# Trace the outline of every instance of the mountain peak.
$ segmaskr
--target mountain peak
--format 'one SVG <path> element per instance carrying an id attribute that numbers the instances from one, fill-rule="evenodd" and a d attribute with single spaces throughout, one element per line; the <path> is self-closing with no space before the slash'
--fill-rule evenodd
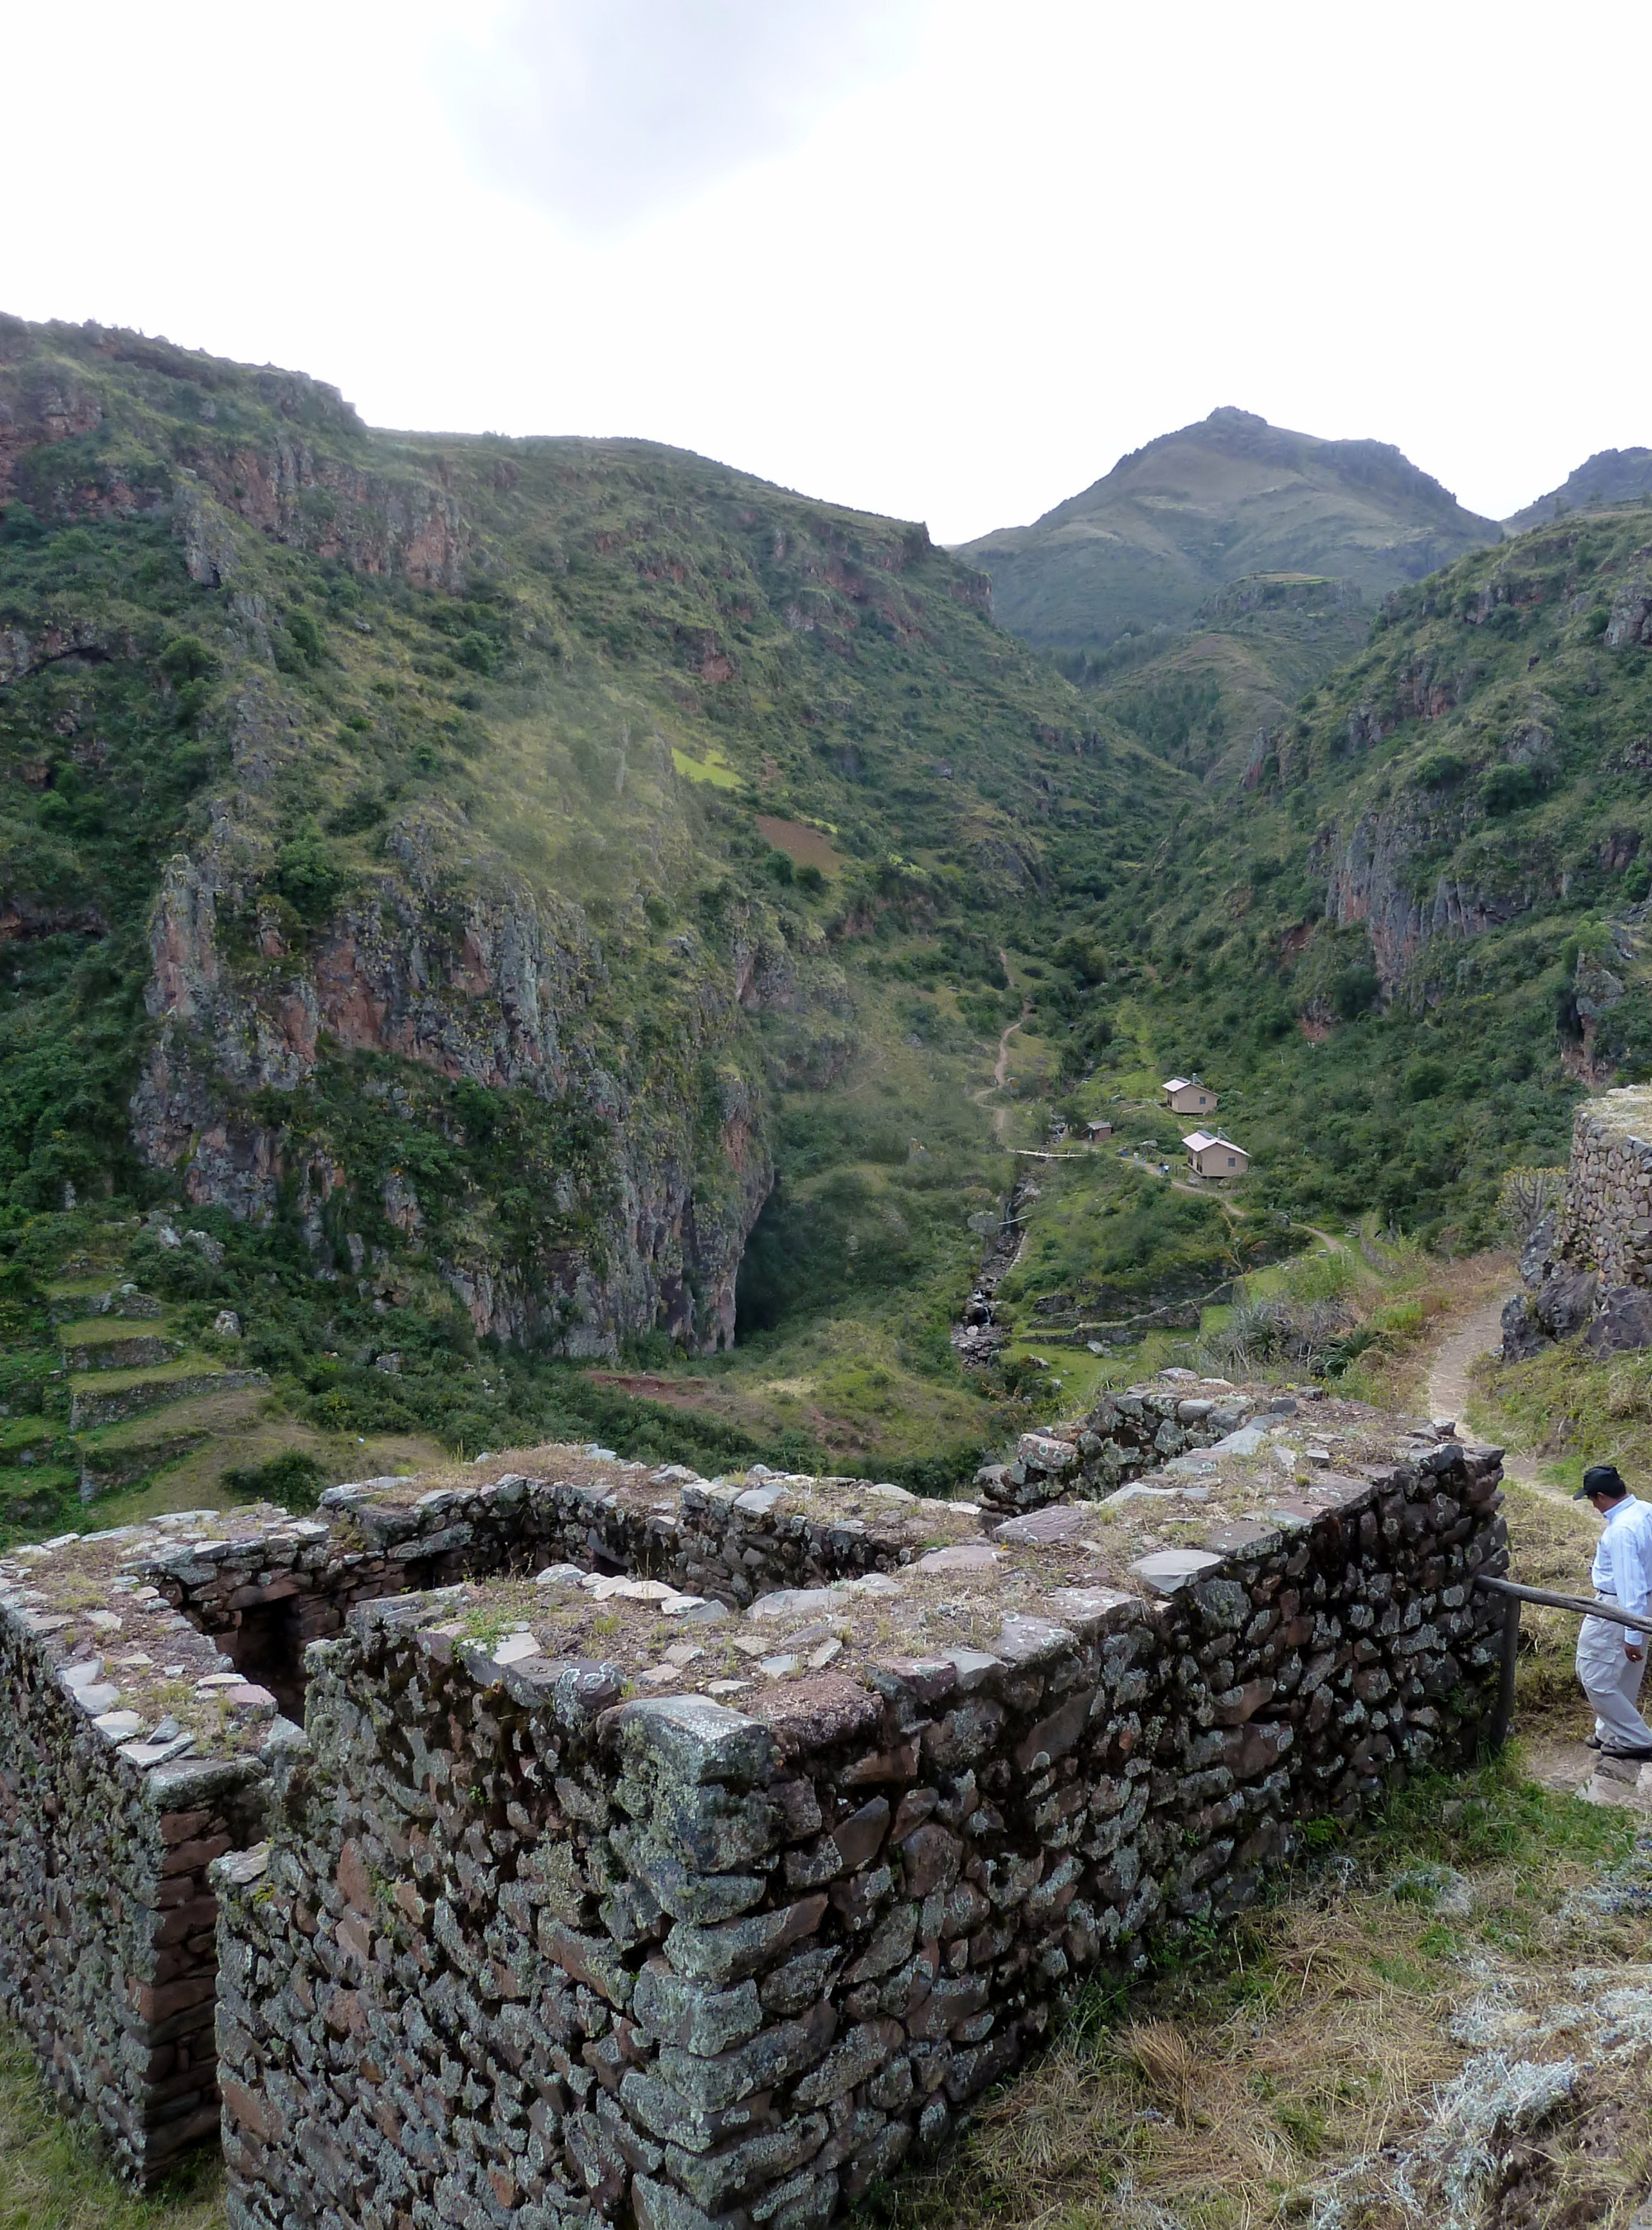
<path id="1" fill-rule="evenodd" d="M 1504 522 L 1511 531 L 1518 532 L 1546 522 L 1574 510 L 1625 503 L 1643 503 L 1652 497 L 1652 448 L 1633 448 L 1626 449 L 1608 448 L 1593 454 L 1561 484 Z"/>
<path id="2" fill-rule="evenodd" d="M 1199 607 L 1242 575 L 1306 575 L 1345 579 L 1372 599 L 1501 538 L 1497 524 L 1473 514 L 1393 445 L 1371 440 L 1332 440 L 1273 425 L 1258 413 L 1227 404 L 1129 453 L 1100 479 L 1024 528 L 997 532 L 963 551 L 992 575 L 997 616 L 1030 641 L 1068 653 L 1101 650 L 1126 631 L 1185 626 Z"/>

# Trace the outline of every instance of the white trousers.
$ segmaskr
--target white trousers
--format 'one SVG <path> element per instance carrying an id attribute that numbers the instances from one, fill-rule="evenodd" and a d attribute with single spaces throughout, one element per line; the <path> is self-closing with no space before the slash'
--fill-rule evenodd
<path id="1" fill-rule="evenodd" d="M 1635 1706 L 1647 1666 L 1646 1651 L 1652 1639 L 1605 1620 L 1584 1619 L 1579 1629 L 1576 1655 L 1577 1672 L 1596 1714 L 1596 1734 L 1604 1748 L 1610 1750 L 1652 1749 L 1652 1728 Z M 1625 1653 L 1625 1639 L 1633 1639 L 1643 1652 L 1637 1662 Z"/>

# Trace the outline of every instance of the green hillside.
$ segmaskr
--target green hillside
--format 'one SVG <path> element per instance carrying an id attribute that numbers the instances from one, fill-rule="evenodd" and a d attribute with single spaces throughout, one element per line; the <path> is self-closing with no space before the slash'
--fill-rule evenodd
<path id="1" fill-rule="evenodd" d="M 1510 532 L 1521 532 L 1579 510 L 1627 504 L 1642 506 L 1652 499 L 1652 448 L 1636 448 L 1596 452 L 1570 474 L 1565 483 L 1513 515 L 1505 524 Z"/>
<path id="2" fill-rule="evenodd" d="M 1104 477 L 1026 527 L 1000 530 L 965 546 L 960 554 L 991 575 L 995 615 L 1004 626 L 1036 645 L 1071 655 L 1103 653 L 1126 634 L 1186 627 L 1201 604 L 1242 576 L 1293 574 L 1345 579 L 1370 601 L 1500 537 L 1496 524 L 1477 517 L 1390 445 L 1367 441 L 1329 441 L 1273 427 L 1256 415 L 1228 407 L 1126 455 Z"/>
<path id="3" fill-rule="evenodd" d="M 1652 1070 L 1643 903 L 1652 886 L 1652 693 L 1644 679 L 1652 512 L 1592 512 L 1466 557 L 1366 611 L 1340 570 L 1273 566 L 1188 606 L 1197 624 L 1079 656 L 1080 688 L 992 621 L 983 577 L 911 526 L 816 503 L 655 444 L 375 434 L 329 388 L 108 331 L 0 326 L 0 1201 L 2 1529 L 52 1527 L 82 1491 L 110 1510 L 274 1490 L 558 1434 L 718 1466 L 756 1457 L 944 1484 L 1022 1426 L 1171 1350 L 1202 1300 L 1299 1243 L 1300 1224 L 1368 1217 L 1455 1247 L 1487 1234 L 1506 1168 L 1558 1158 L 1579 1089 Z M 1201 1072 L 1254 1163 L 1231 1197 L 1184 1189 L 1159 1079 Z M 1010 1342 L 991 1369 L 965 1370 L 948 1335 L 1009 1202 L 1026 1245 L 1002 1291 Z M 1091 1150 L 1077 1126 L 1106 1114 L 1115 1137 Z M 1411 470 L 1375 451 L 1373 487 Z"/>
<path id="4" fill-rule="evenodd" d="M 0 325 L 0 911 L 11 954 L 0 1009 L 0 1185 L 8 1234 L 38 1277 L 79 1254 L 138 1274 L 171 1304 L 243 1312 L 249 1358 L 316 1429 L 423 1432 L 495 1446 L 552 1413 L 519 1368 L 680 1363 L 809 1334 L 807 1395 L 695 1393 L 751 1447 L 816 1445 L 868 1463 L 977 1447 L 999 1431 L 989 1400 L 958 1375 L 944 1331 L 1010 1175 L 978 1093 L 1015 1008 L 998 949 L 1071 856 L 1103 880 L 1147 848 L 1168 777 L 988 617 L 984 579 L 911 526 L 808 501 L 696 457 L 647 443 L 377 435 L 331 390 L 297 374 L 243 368 L 119 332 Z M 155 1206 L 229 1248 L 216 1268 L 119 1223 Z M 627 1393 L 610 1388 L 600 1436 L 621 1432 Z M 747 1234 L 765 1217 L 743 1293 Z"/>
<path id="5" fill-rule="evenodd" d="M 1245 767 L 1184 786 L 1176 814 L 1132 878 L 1045 915 L 1041 931 L 1053 971 L 1039 1001 L 1055 1054 L 1105 1015 L 1109 1034 L 1094 1072 L 1071 1087 L 1069 1114 L 1112 1113 L 1151 1130 L 1155 1080 L 1195 1070 L 1221 1092 L 1219 1123 L 1255 1157 L 1238 1197 L 1249 1208 L 1341 1221 L 1366 1212 L 1455 1248 L 1491 1237 L 1500 1175 L 1513 1163 L 1564 1160 L 1573 1101 L 1586 1087 L 1652 1076 L 1652 970 L 1647 899 L 1652 889 L 1652 509 L 1577 517 L 1469 558 L 1386 600 L 1363 652 L 1317 686 Z"/>
<path id="6" fill-rule="evenodd" d="M 1369 631 L 1371 610 L 1350 582 L 1287 573 L 1241 578 L 1199 608 L 1185 634 L 1158 629 L 1122 637 L 1104 654 L 1080 654 L 1057 661 L 1074 680 L 1093 693 L 1097 709 L 1179 768 L 1216 779 L 1242 771 L 1260 735 L 1281 725 L 1304 693 L 1362 648 Z"/>

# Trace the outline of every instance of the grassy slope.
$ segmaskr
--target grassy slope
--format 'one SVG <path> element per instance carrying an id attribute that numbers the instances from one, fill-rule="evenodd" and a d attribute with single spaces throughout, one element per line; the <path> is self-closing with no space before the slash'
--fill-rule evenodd
<path id="1" fill-rule="evenodd" d="M 0 1189 L 18 1262 L 38 1280 L 87 1245 L 177 1304 L 197 1337 L 222 1305 L 242 1312 L 245 1360 L 274 1374 L 284 1415 L 321 1435 L 436 1435 L 472 1447 L 535 1438 L 558 1421 L 644 1447 L 671 1427 L 682 1450 L 958 1466 L 1004 1429 L 1003 1412 L 959 1378 L 942 1333 L 979 1247 L 968 1218 L 991 1210 L 1011 1175 L 973 1102 L 1012 1002 L 997 947 L 1069 854 L 1106 879 L 1147 848 L 1166 777 L 983 612 L 980 579 L 910 527 L 803 500 L 702 460 L 646 443 L 454 441 L 371 435 L 326 389 L 117 335 L 9 325 L 1 335 L 19 425 L 45 389 L 68 396 L 85 430 L 23 450 L 0 533 L 0 622 L 13 641 L 61 648 L 0 687 L 0 888 L 23 927 L 0 981 Z M 697 1374 L 708 1425 L 524 1358 L 480 1355 L 436 1266 L 472 1247 L 533 1271 L 600 1241 L 603 1169 L 582 1103 L 452 1082 L 416 1064 L 324 1043 L 313 1079 L 256 1109 L 348 1175 L 325 1237 L 337 1249 L 347 1227 L 380 1250 L 373 1279 L 320 1286 L 294 1209 L 262 1234 L 191 1209 L 229 1248 L 220 1271 L 62 1204 L 66 1190 L 142 1205 L 166 1190 L 132 1155 L 126 1107 L 147 1041 L 148 918 L 164 860 L 215 847 L 224 873 L 217 943 L 235 980 L 260 995 L 347 909 L 407 904 L 410 857 L 447 919 L 520 889 L 602 951 L 571 1045 L 580 1075 L 616 1078 L 628 1119 L 700 1154 L 698 1208 L 731 1215 L 715 1132 L 694 1130 L 707 1092 L 745 1095 L 781 1172 L 740 1305 L 752 1355 Z M 444 584 L 422 585 L 385 521 L 445 519 Z M 797 989 L 748 1012 L 732 996 L 736 949 L 758 949 Z M 381 1204 L 392 1168 L 416 1181 L 424 1230 L 398 1231 Z M 54 1401 L 49 1348 L 18 1347 L 17 1399 Z M 668 1343 L 642 1341 L 634 1367 L 681 1370 Z M 267 469 L 283 453 L 300 461 L 278 501 Z M 371 1367 L 387 1348 L 404 1357 L 396 1381 Z"/>

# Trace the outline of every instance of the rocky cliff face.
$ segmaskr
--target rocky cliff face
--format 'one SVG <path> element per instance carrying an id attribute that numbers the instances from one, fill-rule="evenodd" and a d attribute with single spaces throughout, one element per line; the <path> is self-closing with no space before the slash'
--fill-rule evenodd
<path id="1" fill-rule="evenodd" d="M 812 502 L 655 443 L 381 435 L 332 389 L 113 332 L 0 322 L 0 938 L 100 945 L 80 976 L 67 951 L 0 983 L 0 1059 L 32 1061 L 29 1092 L 0 1095 L 0 1203 L 42 1210 L 112 1192 L 145 1205 L 170 1185 L 268 1235 L 248 1251 L 340 1286 L 325 1309 L 328 1362 L 378 1344 L 366 1310 L 408 1314 L 409 1338 L 445 1339 L 452 1293 L 481 1332 L 587 1355 L 660 1330 L 699 1351 L 732 1337 L 736 1269 L 771 1181 L 779 1092 L 821 1093 L 845 1072 L 861 1028 L 900 1028 L 874 970 L 857 1010 L 836 956 L 854 943 L 949 938 L 1013 887 L 1043 888 L 1055 839 L 1097 828 L 1115 776 L 1068 689 L 990 625 L 986 582 L 910 526 Z M 827 1114 L 811 1173 L 855 1161 L 855 1127 Z M 92 1087 L 61 1047 L 96 1044 Z"/>
<path id="2" fill-rule="evenodd" d="M 130 1105 L 132 1145 L 149 1169 L 175 1176 L 188 1200 L 261 1225 L 294 1215 L 321 1277 L 351 1279 L 387 1308 L 442 1286 L 461 1299 L 477 1332 L 588 1356 L 660 1329 L 694 1352 L 732 1341 L 736 1276 L 745 1240 L 772 1183 L 765 1069 L 752 1024 L 770 1014 L 797 1023 L 776 1056 L 781 1073 L 824 1081 L 849 1045 L 843 978 L 794 920 L 795 954 L 771 908 L 736 897 L 711 931 L 681 934 L 648 994 L 636 948 L 651 936 L 634 886 L 605 938 L 575 899 L 516 867 L 453 799 L 431 790 L 381 816 L 367 866 L 330 862 L 339 888 L 299 915 L 280 893 L 283 839 L 327 848 L 315 824 L 316 764 L 339 762 L 326 725 L 344 691 L 286 685 L 272 667 L 294 669 L 292 576 L 268 566 L 261 544 L 318 560 L 300 594 L 343 572 L 455 598 L 466 590 L 480 541 L 445 456 L 377 446 L 335 390 L 291 373 L 249 373 L 119 332 L 34 328 L 0 320 L 0 503 L 23 501 L 45 525 L 154 520 L 180 552 L 190 583 L 217 596 L 225 624 L 197 663 L 216 675 L 228 764 L 161 873 L 148 925 L 150 1035 Z M 62 603 L 27 625 L 0 614 L 0 685 L 145 654 L 145 629 Z M 928 548 L 920 542 L 800 554 L 803 570 L 901 619 L 881 583 Z M 107 929 L 96 908 L 53 909 L 24 884 L 0 896 L 0 930 L 16 937 Z M 518 471 L 507 458 L 478 458 L 472 488 L 508 498 Z M 730 681 L 736 667 L 714 641 L 695 661 L 700 680 Z M 439 709 L 423 754 L 445 746 L 453 715 Z M 381 672 L 407 674 L 405 652 L 374 648 Z M 309 621 L 310 665 L 339 670 Z M 683 851 L 683 830 L 655 827 L 649 841 Z M 393 677 L 376 684 L 386 700 L 410 693 Z M 452 663 L 426 655 L 424 672 L 453 674 Z"/>
<path id="3" fill-rule="evenodd" d="M 792 974 L 756 940 L 738 940 L 726 966 L 707 960 L 674 1068 L 690 1077 L 707 1060 L 713 1067 L 713 1105 L 683 1104 L 628 1052 L 612 1022 L 610 970 L 582 913 L 505 875 L 455 903 L 436 886 L 439 833 L 416 822 L 391 832 L 397 865 L 296 946 L 223 853 L 210 846 L 169 862 L 152 921 L 148 1010 L 158 1025 L 132 1107 L 137 1147 L 151 1166 L 175 1172 L 189 1201 L 266 1221 L 290 1198 L 319 1261 L 334 1275 L 376 1271 L 391 1292 L 398 1274 L 428 1266 L 461 1297 L 477 1331 L 586 1354 L 611 1352 L 618 1337 L 660 1329 L 697 1352 L 732 1340 L 735 1279 L 745 1239 L 773 1180 L 762 1092 L 740 1060 L 740 1018 L 788 997 Z M 482 1186 L 440 1175 L 436 1199 L 423 1198 L 418 1168 L 436 1137 L 471 1148 L 475 1117 L 449 1089 L 468 1085 L 526 1098 L 565 1134 L 532 1144 L 526 1234 L 511 1230 Z M 339 1101 L 349 1084 L 378 1095 L 389 1119 L 365 1130 Z M 251 951 L 227 951 L 221 915 L 246 928 L 250 907 Z"/>
<path id="4" fill-rule="evenodd" d="M 1413 800 L 1404 799 L 1392 808 L 1362 815 L 1347 832 L 1328 834 L 1314 849 L 1314 864 L 1326 878 L 1326 915 L 1339 927 L 1364 926 L 1369 936 L 1375 966 L 1384 995 L 1391 994 L 1423 949 L 1435 938 L 1472 937 L 1511 920 L 1530 905 L 1530 892 L 1488 893 L 1442 872 L 1428 896 L 1417 896 L 1411 886 L 1415 860 L 1440 833 Z"/>

